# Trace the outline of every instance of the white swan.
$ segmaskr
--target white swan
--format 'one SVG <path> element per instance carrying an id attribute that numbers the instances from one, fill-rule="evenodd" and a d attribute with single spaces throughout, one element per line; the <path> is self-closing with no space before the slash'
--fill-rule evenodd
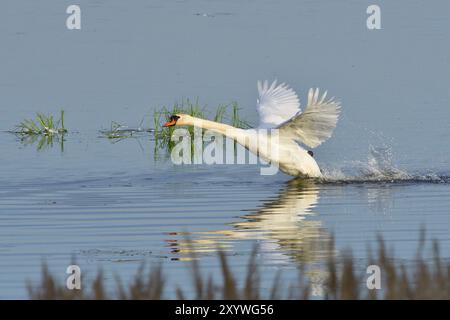
<path id="1" fill-rule="evenodd" d="M 277 164 L 282 171 L 290 175 L 317 178 L 322 176 L 321 170 L 313 157 L 313 153 L 301 147 L 299 143 L 303 144 L 312 148 L 316 147 L 329 138 L 332 134 L 337 122 L 340 110 L 340 104 L 332 98 L 326 99 L 326 92 L 319 96 L 319 89 L 310 89 L 308 93 L 308 101 L 305 110 L 301 112 L 299 99 L 296 93 L 284 83 L 277 85 L 277 80 L 270 84 L 266 81 L 258 83 L 259 98 L 257 102 L 257 108 L 260 118 L 259 129 L 277 129 L 277 135 L 266 135 L 267 130 L 241 129 L 225 124 L 193 117 L 186 114 L 178 114 L 171 116 L 169 121 L 163 125 L 166 127 L 190 125 L 213 131 L 235 140 L 246 148 L 266 161 Z M 268 148 L 261 148 L 260 145 L 272 146 Z"/>

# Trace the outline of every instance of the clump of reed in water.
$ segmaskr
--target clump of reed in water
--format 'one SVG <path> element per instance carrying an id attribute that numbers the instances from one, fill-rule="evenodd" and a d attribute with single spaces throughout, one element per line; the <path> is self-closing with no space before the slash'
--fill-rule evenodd
<path id="1" fill-rule="evenodd" d="M 45 115 L 41 113 L 37 113 L 36 119 L 26 119 L 24 120 L 16 126 L 16 130 L 13 132 L 19 135 L 62 135 L 68 132 L 67 131 L 64 125 L 64 110 L 60 110 L 60 117 L 57 121 L 53 115 Z"/>
<path id="2" fill-rule="evenodd" d="M 446 262 L 440 258 L 438 243 L 433 243 L 433 260 L 422 257 L 424 246 L 423 241 L 419 246 L 418 252 L 413 264 L 407 267 L 403 264 L 397 264 L 393 256 L 386 248 L 385 243 L 380 237 L 377 248 L 377 254 L 373 258 L 369 250 L 369 263 L 380 266 L 382 283 L 381 290 L 368 290 L 366 286 L 366 266 L 361 267 L 360 262 L 353 258 L 350 252 L 336 257 L 332 240 L 329 247 L 330 253 L 325 269 L 326 278 L 324 282 L 320 284 L 325 299 L 450 299 L 450 262 Z M 284 286 L 280 271 L 269 289 L 261 287 L 261 275 L 258 268 L 257 254 L 258 250 L 254 250 L 247 265 L 247 273 L 241 286 L 236 279 L 237 273 L 230 268 L 230 257 L 226 256 L 224 252 L 219 251 L 218 256 L 220 263 L 222 276 L 220 280 L 214 279 L 211 275 L 207 276 L 200 268 L 198 260 L 194 257 L 191 261 L 191 279 L 194 286 L 194 291 L 191 295 L 186 288 L 176 287 L 177 299 L 302 299 L 319 298 L 313 295 L 315 284 L 308 279 L 305 265 L 300 262 L 298 280 L 288 286 Z M 48 267 L 44 264 L 42 268 L 42 276 L 41 283 L 35 287 L 28 285 L 30 299 L 165 299 L 166 278 L 162 271 L 161 265 L 150 269 L 148 273 L 144 272 L 143 264 L 138 270 L 133 281 L 125 287 L 118 278 L 115 292 L 110 292 L 105 289 L 103 274 L 99 272 L 92 283 L 83 285 L 81 290 L 70 290 L 66 289 L 64 280 L 60 281 L 50 273 Z"/>
<path id="3" fill-rule="evenodd" d="M 29 145 L 37 143 L 37 149 L 42 150 L 46 147 L 53 147 L 54 142 L 57 142 L 60 146 L 62 152 L 64 149 L 64 136 L 67 132 L 64 123 L 64 110 L 60 110 L 60 118 L 56 120 L 53 115 L 45 115 L 37 112 L 36 119 L 25 119 L 17 125 L 13 133 L 20 138 L 21 142 L 25 145 Z"/>
<path id="4" fill-rule="evenodd" d="M 207 118 L 206 105 L 201 106 L 197 97 L 195 100 L 185 99 L 178 103 L 178 102 L 170 107 L 165 106 L 154 112 L 153 117 L 155 144 L 155 155 L 158 149 L 165 149 L 169 151 L 172 149 L 175 144 L 171 139 L 175 127 L 162 128 L 162 125 L 170 116 L 178 113 L 182 113 L 201 118 Z M 225 122 L 240 128 L 250 128 L 250 124 L 240 117 L 238 104 L 235 102 L 232 103 L 219 105 L 212 117 L 212 120 L 218 122 Z M 192 143 L 194 136 L 194 128 L 190 126 L 186 128 L 188 130 Z"/>

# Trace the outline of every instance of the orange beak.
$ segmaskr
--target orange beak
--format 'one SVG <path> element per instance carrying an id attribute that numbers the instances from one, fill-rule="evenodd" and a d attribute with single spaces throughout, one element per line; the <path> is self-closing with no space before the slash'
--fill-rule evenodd
<path id="1" fill-rule="evenodd" d="M 167 122 L 163 125 L 163 127 L 167 127 L 174 126 L 176 124 L 176 120 L 171 120 Z"/>

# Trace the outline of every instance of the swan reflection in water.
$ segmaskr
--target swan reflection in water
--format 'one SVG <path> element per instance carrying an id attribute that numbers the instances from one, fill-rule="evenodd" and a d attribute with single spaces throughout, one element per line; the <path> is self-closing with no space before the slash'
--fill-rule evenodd
<path id="1" fill-rule="evenodd" d="M 319 187 L 314 181 L 294 179 L 289 181 L 279 193 L 277 197 L 266 202 L 259 208 L 239 217 L 238 221 L 227 224 L 228 228 L 203 232 L 184 232 L 170 233 L 178 239 L 171 239 L 167 241 L 172 253 L 178 257 L 174 260 L 188 260 L 192 257 L 192 253 L 199 255 L 211 252 L 216 252 L 219 248 L 224 251 L 234 251 L 234 247 L 243 241 L 249 240 L 258 241 L 259 245 L 259 253 L 264 260 L 274 264 L 287 263 L 294 261 L 310 266 L 325 261 L 330 253 L 329 246 L 330 235 L 323 226 L 321 221 L 317 219 L 315 210 L 319 197 Z"/>

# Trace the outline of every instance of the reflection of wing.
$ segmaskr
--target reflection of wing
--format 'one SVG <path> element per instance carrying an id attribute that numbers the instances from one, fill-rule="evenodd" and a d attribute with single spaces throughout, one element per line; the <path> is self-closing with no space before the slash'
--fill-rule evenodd
<path id="1" fill-rule="evenodd" d="M 177 240 L 175 253 L 206 252 L 216 251 L 218 246 L 225 250 L 231 249 L 233 242 L 241 240 L 263 240 L 261 249 L 270 255 L 277 254 L 283 257 L 290 256 L 302 261 L 316 261 L 316 253 L 325 253 L 327 249 L 326 242 L 328 237 L 325 235 L 320 221 L 307 219 L 306 216 L 314 214 L 312 210 L 317 205 L 319 190 L 313 182 L 293 179 L 276 199 L 265 204 L 255 212 L 241 217 L 240 221 L 231 224 L 232 229 L 219 230 L 189 234 L 190 244 L 183 239 Z M 317 242 L 321 245 L 318 252 Z"/>
<path id="2" fill-rule="evenodd" d="M 283 83 L 278 85 L 276 80 L 269 86 L 267 81 L 262 82 L 258 81 L 258 89 L 259 97 L 257 101 L 257 108 L 260 118 L 259 128 L 273 128 L 290 119 L 300 111 L 300 103 L 297 95 L 293 90 Z"/>
<path id="3" fill-rule="evenodd" d="M 267 232 L 273 235 L 276 234 L 281 237 L 297 237 L 299 232 L 297 223 L 305 219 L 306 215 L 312 214 L 312 210 L 316 204 L 318 199 L 318 190 L 311 182 L 307 185 L 304 184 L 300 187 L 307 187 L 307 192 L 302 188 L 290 186 L 280 195 L 278 199 L 266 204 L 257 212 L 243 217 L 246 221 L 242 222 L 237 222 L 233 224 L 237 229 L 246 230 L 250 228 L 253 232 L 257 230 L 263 232 Z"/>
<path id="4" fill-rule="evenodd" d="M 319 99 L 319 89 L 314 90 L 310 88 L 308 95 L 308 103 L 304 112 L 298 114 L 282 124 L 278 127 L 280 135 L 283 135 L 291 138 L 310 147 L 316 147 L 329 138 L 330 138 L 337 122 L 340 110 L 340 104 L 332 99 L 326 100 L 326 91 Z"/>

